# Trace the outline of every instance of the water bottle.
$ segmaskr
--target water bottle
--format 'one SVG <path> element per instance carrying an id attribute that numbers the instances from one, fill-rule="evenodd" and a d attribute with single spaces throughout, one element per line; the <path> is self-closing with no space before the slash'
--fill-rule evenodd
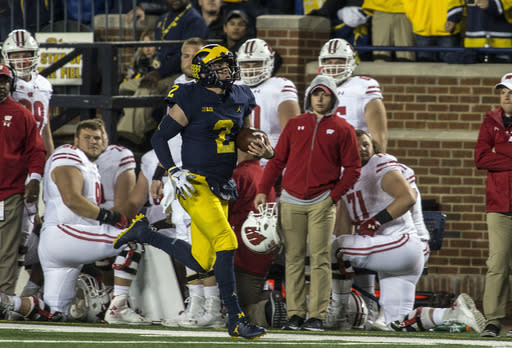
<path id="1" fill-rule="evenodd" d="M 445 324 L 436 326 L 433 330 L 436 331 L 445 331 L 453 333 L 466 332 L 472 329 L 468 326 L 464 324 L 458 323 L 452 323 L 450 324 Z"/>

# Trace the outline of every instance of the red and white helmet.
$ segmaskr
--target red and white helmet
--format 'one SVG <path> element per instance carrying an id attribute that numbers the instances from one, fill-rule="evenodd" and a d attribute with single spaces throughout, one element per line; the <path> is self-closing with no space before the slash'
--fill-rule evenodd
<path id="1" fill-rule="evenodd" d="M 14 70 L 17 76 L 23 77 L 28 75 L 36 69 L 39 58 L 39 45 L 29 31 L 22 29 L 17 29 L 9 33 L 2 46 L 2 55 L 5 63 L 10 65 Z M 15 52 L 31 52 L 33 56 L 26 58 L 9 58 L 10 54 Z"/>
<path id="2" fill-rule="evenodd" d="M 362 296 L 353 291 L 348 297 L 348 302 L 346 306 L 345 316 L 342 321 L 340 326 L 340 330 L 363 329 L 368 317 L 368 309 Z"/>
<path id="3" fill-rule="evenodd" d="M 277 228 L 277 204 L 273 202 L 271 203 L 267 203 L 258 207 L 259 213 L 250 212 L 246 220 L 243 224 L 241 230 L 241 234 L 242 240 L 248 249 L 256 253 L 265 254 L 280 246 L 281 243 Z"/>
<path id="4" fill-rule="evenodd" d="M 97 281 L 95 278 L 88 274 L 81 273 L 77 279 L 76 288 L 76 294 L 74 298 L 69 312 L 72 319 L 80 321 L 93 323 L 102 322 L 105 313 L 110 303 L 110 289 L 105 287 L 102 282 Z"/>
<path id="5" fill-rule="evenodd" d="M 246 41 L 239 49 L 237 53 L 237 60 L 239 64 L 245 62 L 262 62 L 262 66 L 254 68 L 245 68 L 240 65 L 241 79 L 243 83 L 249 86 L 254 86 L 270 78 L 274 67 L 274 53 L 263 39 L 254 38 Z"/>
<path id="6" fill-rule="evenodd" d="M 337 84 L 339 84 L 351 76 L 352 76 L 353 72 L 357 65 L 355 52 L 352 46 L 346 41 L 342 39 L 337 38 L 329 40 L 322 48 L 318 60 L 320 73 L 327 76 L 333 77 Z M 345 63 L 335 64 L 325 64 L 324 61 L 328 59 L 344 59 Z"/>

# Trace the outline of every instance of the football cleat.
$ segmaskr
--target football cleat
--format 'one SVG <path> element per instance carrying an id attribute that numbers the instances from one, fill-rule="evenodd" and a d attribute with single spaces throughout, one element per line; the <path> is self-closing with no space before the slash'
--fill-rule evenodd
<path id="1" fill-rule="evenodd" d="M 327 312 L 326 317 L 324 321 L 324 327 L 328 329 L 337 329 L 341 326 L 341 322 L 345 319 L 345 306 L 343 302 L 339 300 L 338 301 L 332 298 L 331 298 L 327 308 Z"/>
<path id="2" fill-rule="evenodd" d="M 105 322 L 109 324 L 121 324 L 144 325 L 151 325 L 152 322 L 137 313 L 132 309 L 128 305 L 128 298 L 127 294 L 122 294 L 124 295 L 119 295 L 113 298 L 104 318 Z"/>
<path id="3" fill-rule="evenodd" d="M 14 303 L 11 298 L 11 297 L 4 293 L 4 292 L 0 291 L 0 319 L 6 319 L 9 313 L 9 312 L 14 311 Z"/>
<path id="4" fill-rule="evenodd" d="M 226 325 L 224 316 L 222 312 L 221 301 L 219 297 L 213 296 L 206 296 L 205 299 L 202 312 L 192 320 L 195 325 L 194 327 L 207 328 L 224 328 Z"/>
<path id="5" fill-rule="evenodd" d="M 462 293 L 456 299 L 451 309 L 449 309 L 444 313 L 442 318 L 445 323 L 461 323 L 466 325 L 470 327 L 477 332 L 480 333 L 484 330 L 486 320 L 482 313 L 477 309 L 475 304 L 472 298 L 468 294 Z"/>
<path id="6" fill-rule="evenodd" d="M 143 214 L 139 214 L 132 221 L 131 225 L 126 229 L 119 234 L 113 243 L 114 248 L 117 249 L 131 241 L 139 241 L 140 237 L 148 228 L 149 223 L 147 219 Z"/>
<path id="7" fill-rule="evenodd" d="M 228 332 L 231 337 L 239 337 L 247 339 L 255 339 L 260 337 L 266 334 L 266 330 L 263 328 L 256 325 L 250 324 L 248 320 L 242 312 L 237 320 L 230 321 L 228 328 Z"/>
<path id="8" fill-rule="evenodd" d="M 270 322 L 272 328 L 280 329 L 284 325 L 286 324 L 287 318 L 287 314 L 285 302 L 282 295 L 279 291 L 272 291 L 270 295 L 271 313 L 271 324 Z"/>

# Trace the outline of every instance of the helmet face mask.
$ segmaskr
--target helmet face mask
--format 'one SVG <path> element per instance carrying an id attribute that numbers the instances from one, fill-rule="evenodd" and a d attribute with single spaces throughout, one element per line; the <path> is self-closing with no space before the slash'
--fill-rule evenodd
<path id="1" fill-rule="evenodd" d="M 241 72 L 241 79 L 243 83 L 249 86 L 253 86 L 257 85 L 271 77 L 274 66 L 274 52 L 272 52 L 266 42 L 260 39 L 249 39 L 240 48 L 237 53 L 237 59 L 241 66 L 240 70 Z M 262 63 L 257 65 L 254 64 L 243 64 L 246 63 Z"/>
<path id="2" fill-rule="evenodd" d="M 223 46 L 214 44 L 212 45 L 206 45 L 197 51 L 192 60 L 191 68 L 193 77 L 197 83 L 205 87 L 217 87 L 226 90 L 230 89 L 235 80 L 239 79 L 240 73 L 236 60 L 233 54 Z M 230 75 L 224 79 L 223 74 L 224 74 Z M 226 68 L 229 70 L 229 74 L 227 74 Z"/>
<path id="3" fill-rule="evenodd" d="M 89 274 L 81 273 L 77 279 L 76 290 L 76 294 L 70 309 L 70 317 L 75 320 L 94 323 L 95 322 L 101 322 L 104 314 L 108 307 L 110 302 L 110 294 L 109 289 L 104 286 L 103 283 L 99 282 Z"/>
<path id="4" fill-rule="evenodd" d="M 332 39 L 325 43 L 320 52 L 319 58 L 319 66 L 321 74 L 334 78 L 337 84 L 340 84 L 352 75 L 355 68 L 357 66 L 355 53 L 351 45 L 346 41 L 342 39 Z"/>
<path id="5" fill-rule="evenodd" d="M 248 249 L 256 253 L 265 254 L 279 247 L 281 243 L 277 228 L 277 203 L 272 202 L 258 206 L 259 213 L 250 212 L 241 229 L 241 234 L 242 240 Z"/>
<path id="6" fill-rule="evenodd" d="M 5 63 L 11 66 L 14 70 L 17 76 L 24 77 L 28 76 L 31 72 L 36 70 L 39 57 L 39 45 L 32 35 L 27 31 L 23 29 L 12 30 L 5 40 L 2 46 L 2 55 Z"/>

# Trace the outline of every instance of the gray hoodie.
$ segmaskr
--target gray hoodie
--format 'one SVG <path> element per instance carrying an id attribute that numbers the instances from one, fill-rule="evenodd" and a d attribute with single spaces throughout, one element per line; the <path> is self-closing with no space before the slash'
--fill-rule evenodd
<path id="1" fill-rule="evenodd" d="M 313 112 L 311 104 L 311 92 L 319 85 L 323 85 L 329 89 L 332 93 L 336 99 L 335 104 L 334 102 L 333 107 L 328 114 L 331 115 L 336 109 L 339 103 L 339 100 L 337 94 L 337 88 L 335 80 L 329 76 L 319 75 L 315 77 L 306 91 L 306 96 L 304 104 L 304 108 L 306 112 Z"/>

